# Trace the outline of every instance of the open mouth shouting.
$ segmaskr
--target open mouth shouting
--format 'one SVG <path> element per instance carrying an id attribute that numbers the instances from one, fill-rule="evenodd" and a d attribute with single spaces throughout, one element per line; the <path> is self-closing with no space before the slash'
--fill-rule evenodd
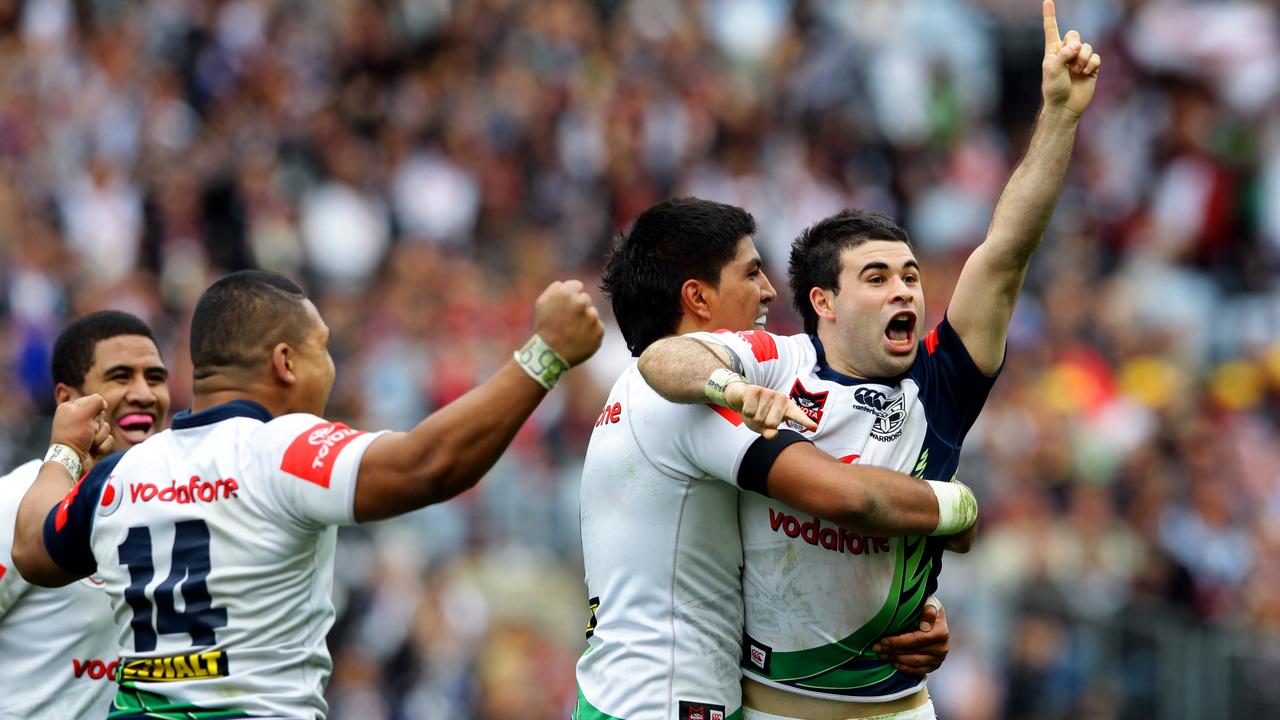
<path id="1" fill-rule="evenodd" d="M 148 437 L 157 420 L 154 414 L 143 412 L 130 412 L 123 415 L 115 422 L 121 436 L 133 444 L 140 443 Z"/>
<path id="2" fill-rule="evenodd" d="M 889 321 L 884 332 L 885 338 L 885 344 L 889 351 L 896 354 L 909 353 L 915 346 L 916 323 L 917 317 L 914 311 L 905 310 L 895 313 Z"/>

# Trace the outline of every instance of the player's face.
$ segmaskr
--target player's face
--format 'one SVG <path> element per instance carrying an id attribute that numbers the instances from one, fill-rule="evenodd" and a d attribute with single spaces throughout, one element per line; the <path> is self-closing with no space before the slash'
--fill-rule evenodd
<path id="1" fill-rule="evenodd" d="M 838 337 L 835 343 L 841 354 L 841 363 L 862 377 L 891 377 L 906 371 L 914 361 L 924 309 L 924 296 L 919 265 L 908 245 L 902 242 L 874 240 L 848 249 L 843 253 L 839 290 L 833 299 Z"/>
<path id="2" fill-rule="evenodd" d="M 169 411 L 170 397 L 167 381 L 168 372 L 153 341 L 142 335 L 121 335 L 98 342 L 95 348 L 94 362 L 86 374 L 82 387 L 78 389 L 60 385 L 58 391 L 59 400 L 70 400 L 89 394 L 100 394 L 108 404 L 107 415 L 112 428 L 113 451 L 129 449 L 163 428 Z"/>
<path id="3" fill-rule="evenodd" d="M 728 329 L 734 331 L 744 331 L 754 329 L 763 329 L 768 311 L 767 307 L 778 295 L 762 269 L 761 258 L 750 237 L 745 236 L 740 239 L 736 257 L 721 269 L 718 286 L 713 294 L 712 323 L 716 329 Z"/>
<path id="4" fill-rule="evenodd" d="M 305 304 L 310 321 L 308 330 L 297 349 L 300 361 L 293 370 L 297 379 L 295 386 L 300 410 L 318 415 L 322 415 L 331 391 L 335 375 L 335 367 L 328 349 L 330 331 L 317 310 L 310 300 L 305 300 Z"/>

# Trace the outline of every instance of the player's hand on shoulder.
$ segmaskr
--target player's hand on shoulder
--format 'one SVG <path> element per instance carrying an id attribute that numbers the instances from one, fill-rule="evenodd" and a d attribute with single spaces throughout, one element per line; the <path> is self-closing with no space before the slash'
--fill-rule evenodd
<path id="1" fill-rule="evenodd" d="M 1095 53 L 1091 44 L 1082 41 L 1079 31 L 1069 30 L 1064 37 L 1059 35 L 1054 0 L 1043 0 L 1042 9 L 1045 40 L 1044 57 L 1042 63 L 1042 93 L 1046 109 L 1065 110 L 1078 118 L 1092 101 L 1102 60 L 1101 55 Z"/>
<path id="2" fill-rule="evenodd" d="M 94 461 L 110 453 L 112 444 L 111 429 L 106 417 L 107 402 L 99 395 L 92 394 L 58 405 L 54 414 L 50 443 L 67 445 L 77 452 L 85 464 L 84 469 L 88 469 Z"/>
<path id="3" fill-rule="evenodd" d="M 725 387 L 725 400 L 731 409 L 737 410 L 741 414 L 746 426 L 768 439 L 777 435 L 780 425 L 785 421 L 792 421 L 811 431 L 818 429 L 815 422 L 807 415 L 796 404 L 787 394 L 757 385 L 741 382 L 732 382 Z"/>
<path id="4" fill-rule="evenodd" d="M 580 280 L 568 280 L 552 282 L 535 302 L 535 332 L 570 365 L 577 365 L 592 356 L 601 345 L 604 329 L 597 310 Z"/>

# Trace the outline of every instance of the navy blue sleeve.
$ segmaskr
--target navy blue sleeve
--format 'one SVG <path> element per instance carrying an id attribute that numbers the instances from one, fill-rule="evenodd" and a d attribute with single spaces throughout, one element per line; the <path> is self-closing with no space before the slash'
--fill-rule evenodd
<path id="1" fill-rule="evenodd" d="M 124 453 L 120 452 L 109 456 L 98 463 L 72 487 L 62 501 L 49 512 L 44 525 L 43 536 L 46 551 L 59 567 L 71 574 L 86 576 L 93 574 L 97 567 L 91 544 L 91 534 L 97 505 L 107 480 Z"/>
<path id="2" fill-rule="evenodd" d="M 1003 359 L 1000 368 L 991 376 L 987 376 L 977 367 L 948 319 L 944 317 L 937 327 L 927 335 L 922 344 L 921 353 L 910 372 L 920 387 L 920 396 L 927 414 L 930 427 L 949 443 L 958 446 L 979 415 L 991 389 L 1003 368 Z"/>

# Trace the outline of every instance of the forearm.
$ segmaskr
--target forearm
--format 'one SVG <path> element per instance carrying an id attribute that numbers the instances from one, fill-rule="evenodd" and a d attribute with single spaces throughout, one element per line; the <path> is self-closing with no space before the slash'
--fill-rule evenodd
<path id="1" fill-rule="evenodd" d="M 983 249 L 991 268 L 1020 276 L 1027 266 L 1047 227 L 1060 196 L 1074 142 L 1078 118 L 1068 110 L 1046 108 L 1040 113 L 1025 156 L 1014 171 L 999 198 Z"/>
<path id="2" fill-rule="evenodd" d="M 429 416 L 408 432 L 387 434 L 374 442 L 366 452 L 361 464 L 356 496 L 355 517 L 360 521 L 384 518 L 451 498 L 475 485 L 491 467 L 548 391 L 531 379 L 514 361 L 509 361 L 489 380 Z"/>
<path id="3" fill-rule="evenodd" d="M 863 465 L 850 466 L 831 459 L 811 445 L 797 444 L 783 451 L 768 475 L 768 490 L 773 497 L 791 506 L 860 533 L 885 537 L 908 535 L 930 535 L 939 532 L 941 519 L 943 526 L 954 525 L 957 517 L 964 516 L 963 528 L 972 525 L 977 513 L 976 503 L 966 488 L 963 493 L 971 505 L 963 508 L 954 507 L 949 498 L 941 498 L 929 482 L 887 469 Z M 951 528 L 946 534 L 959 531 Z M 939 506 L 944 499 L 947 507 Z"/>
<path id="4" fill-rule="evenodd" d="M 666 400 L 677 403 L 694 404 L 707 402 L 706 389 L 708 379 L 715 370 L 726 368 L 742 373 L 741 363 L 725 347 L 688 337 L 668 337 L 654 343 L 644 351 L 639 360 L 638 367 L 646 382 Z"/>
<path id="5" fill-rule="evenodd" d="M 25 579 L 33 584 L 48 587 L 62 586 L 77 578 L 63 571 L 49 556 L 44 544 L 44 524 L 50 510 L 60 502 L 74 485 L 74 481 L 65 468 L 55 462 L 45 462 L 41 468 L 36 480 L 25 495 L 19 507 L 14 530 L 13 555 L 14 564 Z"/>

